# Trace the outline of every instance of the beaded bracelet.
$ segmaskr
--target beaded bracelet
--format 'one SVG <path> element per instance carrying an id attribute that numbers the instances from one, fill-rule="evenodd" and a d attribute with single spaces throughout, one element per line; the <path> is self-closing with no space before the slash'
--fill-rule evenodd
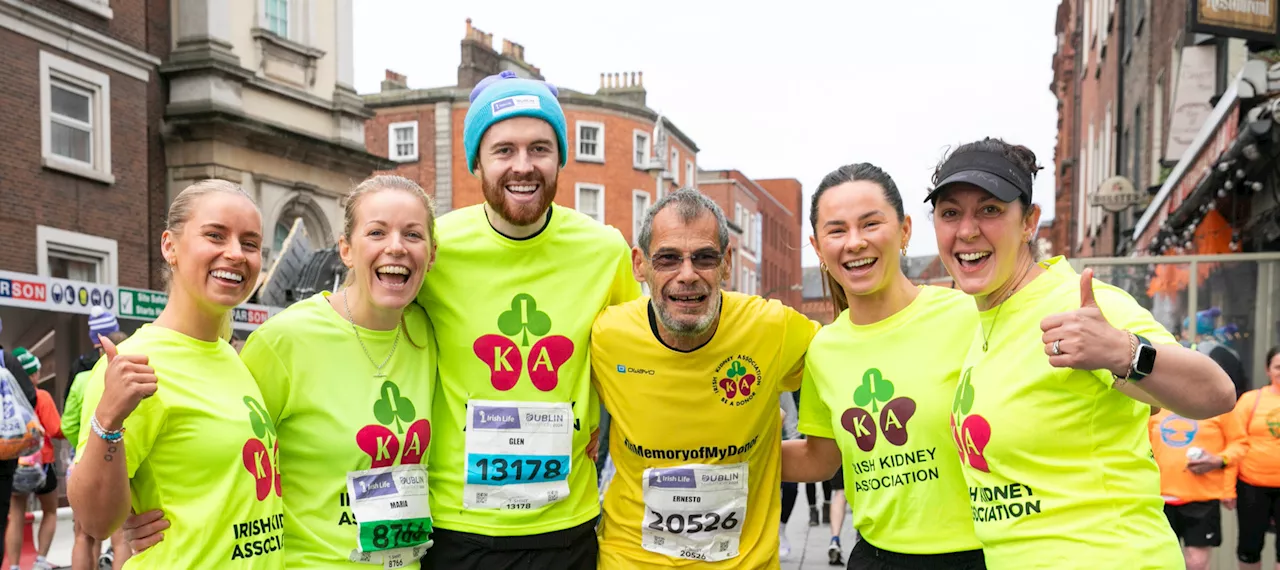
<path id="1" fill-rule="evenodd" d="M 92 430 L 96 435 L 110 443 L 114 443 L 122 440 L 125 429 L 123 426 L 119 430 L 111 431 L 105 430 L 96 418 L 96 415 L 92 415 L 91 418 L 90 425 Z"/>

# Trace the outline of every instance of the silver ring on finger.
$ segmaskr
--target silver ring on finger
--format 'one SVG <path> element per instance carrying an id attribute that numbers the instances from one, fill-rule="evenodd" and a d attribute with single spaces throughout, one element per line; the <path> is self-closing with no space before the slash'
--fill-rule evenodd
<path id="1" fill-rule="evenodd" d="M 1063 353 L 1060 348 L 1060 340 L 1055 340 L 1052 345 L 1052 351 L 1054 356 L 1059 356 Z"/>

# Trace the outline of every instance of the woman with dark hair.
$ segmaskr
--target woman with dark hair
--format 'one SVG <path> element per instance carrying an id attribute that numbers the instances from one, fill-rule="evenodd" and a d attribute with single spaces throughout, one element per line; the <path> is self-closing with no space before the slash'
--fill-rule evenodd
<path id="1" fill-rule="evenodd" d="M 1247 449 L 1237 469 L 1237 512 L 1239 531 L 1237 553 L 1241 570 L 1257 570 L 1261 568 L 1261 555 L 1267 531 L 1275 520 L 1280 520 L 1280 357 L 1280 347 L 1274 347 L 1266 354 L 1268 385 L 1245 393 L 1237 403 L 1234 412 L 1246 434 Z M 1280 549 L 1278 549 L 1276 568 L 1280 570 Z"/>
<path id="2" fill-rule="evenodd" d="M 866 163 L 843 166 L 822 179 L 811 203 L 812 245 L 819 256 L 838 316 L 813 339 L 806 356 L 798 428 L 808 439 L 783 442 L 783 479 L 791 481 L 824 481 L 843 466 L 844 486 L 852 512 L 852 524 L 862 537 L 849 553 L 848 568 L 879 570 L 984 568 L 983 554 L 973 528 L 960 462 L 951 447 L 947 416 L 968 343 L 957 341 L 957 331 L 975 331 L 978 323 L 969 298 L 956 290 L 912 284 L 900 266 L 911 237 L 911 219 L 905 215 L 902 198 L 893 180 L 881 168 Z M 831 564 L 840 564 L 839 543 L 834 538 L 829 552 Z"/>
<path id="3" fill-rule="evenodd" d="M 951 424 L 967 482 L 974 524 L 990 568 L 1069 568 L 1104 562 L 1112 568 L 1182 568 L 1180 547 L 1163 514 L 1158 471 L 1147 436 L 1147 421 L 1153 404 L 1192 419 L 1210 418 L 1231 409 L 1235 398 L 1230 379 L 1210 358 L 1184 347 L 1125 291 L 1092 279 L 1092 269 L 1078 275 L 1061 256 L 1037 264 L 1031 248 L 1041 211 L 1031 200 L 1036 161 L 1030 149 L 990 138 L 960 146 L 936 168 L 930 195 L 939 255 L 958 287 L 976 301 L 981 324 L 968 351 L 951 408 Z"/>

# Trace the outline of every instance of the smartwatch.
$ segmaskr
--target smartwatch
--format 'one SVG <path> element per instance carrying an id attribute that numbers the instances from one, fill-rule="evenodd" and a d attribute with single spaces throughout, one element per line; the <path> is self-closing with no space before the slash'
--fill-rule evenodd
<path id="1" fill-rule="evenodd" d="M 1153 370 L 1156 357 L 1156 350 L 1152 344 L 1145 338 L 1136 334 L 1134 335 L 1138 342 L 1130 367 L 1130 373 L 1127 379 L 1131 381 L 1140 381 L 1150 374 Z"/>

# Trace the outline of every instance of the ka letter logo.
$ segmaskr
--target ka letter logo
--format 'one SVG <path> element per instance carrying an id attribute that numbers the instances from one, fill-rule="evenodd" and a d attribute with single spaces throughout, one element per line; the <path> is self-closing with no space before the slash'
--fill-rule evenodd
<path id="1" fill-rule="evenodd" d="M 273 488 L 277 496 L 282 496 L 280 473 L 272 467 L 275 462 L 278 466 L 278 442 L 275 429 L 268 413 L 260 403 L 250 396 L 246 396 L 242 399 L 249 410 L 250 425 L 256 437 L 247 440 L 242 449 L 242 459 L 245 469 L 255 478 L 257 499 L 262 502 L 269 496 Z M 262 438 L 268 439 L 265 446 Z M 271 453 L 267 454 L 270 447 Z"/>
<path id="2" fill-rule="evenodd" d="M 906 397 L 894 398 L 895 389 L 893 383 L 884 377 L 879 369 L 871 368 L 864 373 L 861 383 L 854 391 L 853 398 L 856 407 L 847 409 L 841 416 L 841 424 L 844 429 L 855 437 L 855 441 L 859 448 L 865 452 L 869 452 L 875 447 L 877 436 L 877 425 L 874 417 L 879 416 L 879 431 L 889 443 L 895 446 L 903 446 L 908 438 L 907 423 L 915 413 L 917 406 L 913 399 Z"/>
<path id="3" fill-rule="evenodd" d="M 983 452 L 991 439 L 991 429 L 988 421 L 979 414 L 970 415 L 975 396 L 975 391 L 970 378 L 971 368 L 964 371 L 961 381 L 958 385 L 954 400 L 950 423 L 958 453 L 963 463 L 982 472 L 990 472 Z"/>
<path id="4" fill-rule="evenodd" d="M 560 368 L 574 353 L 574 344 L 569 338 L 559 335 L 544 336 L 551 331 L 552 321 L 548 314 L 538 309 L 537 301 L 529 294 L 516 294 L 511 301 L 510 308 L 499 315 L 497 325 L 501 334 L 488 334 L 480 337 L 473 344 L 473 351 L 491 370 L 490 380 L 493 387 L 500 391 L 509 391 L 516 386 L 524 369 L 524 356 L 521 347 L 529 347 L 530 337 L 540 337 L 527 352 L 527 370 L 530 381 L 540 391 L 549 392 L 558 386 Z M 509 337 L 519 337 L 520 347 Z"/>
<path id="5" fill-rule="evenodd" d="M 416 410 L 412 402 L 401 394 L 397 385 L 389 380 L 384 381 L 380 389 L 380 397 L 373 405 L 374 418 L 380 423 L 365 426 L 357 432 L 356 441 L 360 449 L 372 458 L 371 468 L 393 466 L 398 456 L 402 465 L 420 464 L 431 437 L 431 426 L 427 419 L 416 419 Z M 402 453 L 400 436 L 403 436 L 404 447 Z"/>

